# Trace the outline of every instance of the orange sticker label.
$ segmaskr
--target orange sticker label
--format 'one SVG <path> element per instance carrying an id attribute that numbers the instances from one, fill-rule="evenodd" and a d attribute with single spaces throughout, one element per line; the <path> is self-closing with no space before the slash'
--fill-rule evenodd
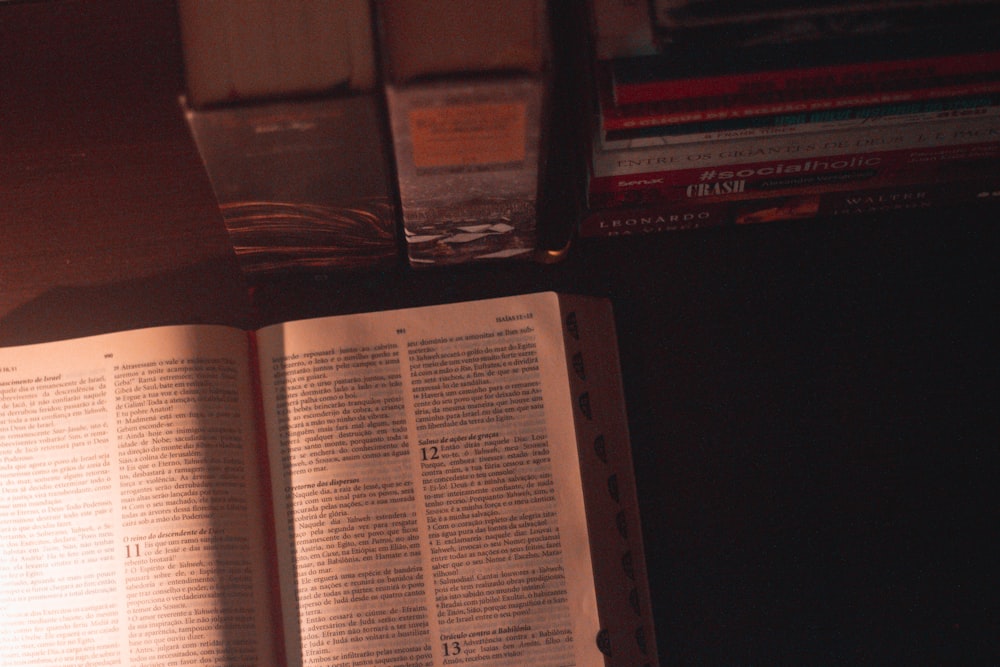
<path id="1" fill-rule="evenodd" d="M 414 160 L 416 168 L 437 168 L 470 165 L 484 165 L 522 162 L 525 158 L 526 109 L 524 104 L 506 103 L 483 103 L 414 109 L 409 112 L 409 124 L 413 144 Z"/>

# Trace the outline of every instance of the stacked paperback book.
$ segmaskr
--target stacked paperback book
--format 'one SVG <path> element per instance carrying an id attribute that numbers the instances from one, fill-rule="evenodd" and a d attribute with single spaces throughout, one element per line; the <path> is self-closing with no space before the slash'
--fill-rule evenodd
<path id="1" fill-rule="evenodd" d="M 1000 52 L 996 44 L 998 4 L 995 0 L 843 0 L 730 3 L 707 0 L 591 0 L 593 108 L 586 213 L 581 221 L 580 236 L 600 236 L 939 206 L 988 199 L 1000 195 L 1000 106 Z"/>

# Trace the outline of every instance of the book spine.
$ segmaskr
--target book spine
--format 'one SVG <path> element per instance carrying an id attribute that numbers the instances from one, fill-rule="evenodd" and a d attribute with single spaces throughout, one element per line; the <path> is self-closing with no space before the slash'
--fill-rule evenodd
<path id="1" fill-rule="evenodd" d="M 853 63 L 813 67 L 799 67 L 718 75 L 679 78 L 657 73 L 657 67 L 649 67 L 646 59 L 623 59 L 615 61 L 612 67 L 614 100 L 620 105 L 694 98 L 709 98 L 729 95 L 752 96 L 767 92 L 785 92 L 803 95 L 847 95 L 880 90 L 905 90 L 909 88 L 960 83 L 977 83 L 995 76 L 1000 69 L 1000 51 L 993 52 Z M 649 58 L 664 58 L 668 56 L 653 56 Z"/>
<path id="2" fill-rule="evenodd" d="M 381 97 L 371 92 L 308 99 L 258 103 L 203 109 L 181 106 L 213 189 L 235 253 L 247 278 L 254 281 L 280 273 L 372 268 L 394 264 L 398 255 L 395 197 Z"/>
<path id="3" fill-rule="evenodd" d="M 816 194 L 860 188 L 888 187 L 899 184 L 930 182 L 940 179 L 971 178 L 979 176 L 984 169 L 994 168 L 1000 156 L 1000 141 L 839 154 L 819 157 L 733 164 L 615 179 L 611 178 L 592 181 L 587 204 L 592 208 L 605 208 L 630 205 L 746 200 L 797 194 Z"/>
<path id="4" fill-rule="evenodd" d="M 730 203 L 708 203 L 692 205 L 671 203 L 651 206 L 639 206 L 591 209 L 582 216 L 578 229 L 578 237 L 586 238 L 626 236 L 724 226 L 730 223 Z"/>
<path id="5" fill-rule="evenodd" d="M 651 10 L 654 21 L 654 31 L 665 44 L 690 43 L 713 43 L 721 39 L 731 46 L 773 43 L 839 41 L 846 36 L 889 38 L 896 37 L 922 45 L 929 41 L 940 41 L 942 33 L 958 40 L 972 29 L 992 28 L 995 24 L 995 7 L 992 2 L 980 0 L 815 0 L 811 2 L 719 2 L 700 0 L 653 0 Z"/>
<path id="6" fill-rule="evenodd" d="M 736 118 L 696 123 L 606 131 L 601 134 L 601 149 L 616 150 L 712 141 L 794 135 L 871 127 L 882 127 L 911 123 L 922 123 L 975 117 L 996 116 L 1000 113 L 1000 95 L 985 95 L 950 99 L 818 111 L 746 118 Z"/>
<path id="7" fill-rule="evenodd" d="M 590 188 L 604 191 L 634 188 L 642 184 L 630 183 L 623 186 L 621 181 L 638 179 L 670 177 L 673 172 L 711 168 L 730 168 L 736 165 L 779 160 L 802 160 L 808 158 L 830 158 L 852 154 L 861 156 L 881 150 L 900 150 L 961 145 L 1000 140 L 1000 119 L 988 116 L 884 127 L 849 129 L 838 132 L 810 133 L 797 136 L 781 136 L 764 139 L 741 139 L 619 150 L 601 150 L 599 136 L 592 139 Z"/>
<path id="8" fill-rule="evenodd" d="M 923 9 L 929 7 L 980 4 L 975 0 L 951 0 L 945 3 L 938 0 L 894 0 L 890 3 L 883 0 L 815 0 L 809 3 L 799 2 L 735 3 L 698 0 L 651 0 L 651 13 L 658 27 L 666 29 L 677 29 L 686 27 L 719 26 L 774 20 L 797 20 L 833 16 L 841 17 L 853 13 L 867 13 L 879 10 L 894 12 L 907 12 L 912 9 Z"/>
<path id="9" fill-rule="evenodd" d="M 544 147 L 542 141 L 542 117 L 547 80 L 540 75 L 445 79 L 385 87 L 388 113 L 391 129 L 402 220 L 409 260 L 413 267 L 531 257 L 537 243 L 538 183 Z"/>
<path id="10" fill-rule="evenodd" d="M 973 179 L 910 184 L 879 188 L 853 189 L 837 192 L 760 198 L 751 200 L 706 202 L 699 205 L 670 202 L 655 205 L 591 210 L 581 220 L 577 234 L 582 238 L 610 238 L 728 226 L 799 220 L 844 218 L 909 210 L 935 209 L 1000 201 L 1000 177 L 992 176 Z"/>
<path id="11" fill-rule="evenodd" d="M 796 97 L 789 99 L 786 95 L 730 96 L 708 99 L 650 103 L 616 106 L 605 88 L 601 88 L 599 102 L 601 127 L 606 132 L 722 120 L 743 119 L 772 115 L 821 112 L 856 107 L 908 103 L 996 94 L 1000 91 L 1000 80 L 971 84 L 934 86 L 902 91 L 879 91 L 847 95 L 820 95 L 813 97 Z"/>

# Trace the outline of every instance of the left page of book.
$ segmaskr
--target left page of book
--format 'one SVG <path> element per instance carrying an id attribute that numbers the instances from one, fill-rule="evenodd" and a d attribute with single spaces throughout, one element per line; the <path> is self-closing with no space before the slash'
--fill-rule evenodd
<path id="1" fill-rule="evenodd" d="M 157 328 L 0 350 L 0 664 L 5 666 L 248 665 L 276 665 L 266 545 L 270 531 L 265 529 L 247 333 L 234 329 L 201 326 Z"/>

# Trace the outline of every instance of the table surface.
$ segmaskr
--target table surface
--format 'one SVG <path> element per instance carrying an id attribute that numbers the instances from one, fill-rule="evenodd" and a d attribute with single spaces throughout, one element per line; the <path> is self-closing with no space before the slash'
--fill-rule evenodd
<path id="1" fill-rule="evenodd" d="M 79 1 L 0 4 L 0 294 L 0 345 L 161 323 L 182 318 L 198 322 L 237 320 L 247 301 L 211 187 L 177 104 L 182 75 L 173 8 L 168 2 Z"/>
<path id="2" fill-rule="evenodd" d="M 278 283 L 260 288 L 255 297 L 264 321 L 441 302 L 545 289 L 608 296 L 615 312 L 662 664 L 922 664 L 999 658 L 996 588 L 998 506 L 998 333 L 995 321 L 999 211 L 980 209 L 763 226 L 578 244 L 564 263 L 552 266 L 504 265 L 424 272 L 409 270 Z"/>
<path id="3" fill-rule="evenodd" d="M 578 242 L 559 264 L 503 263 L 418 271 L 401 264 L 388 270 L 276 280 L 253 289 L 253 315 L 207 181 L 175 105 L 181 79 L 169 3 L 77 2 L 22 3 L 0 8 L 0 194 L 0 345 L 22 343 L 153 324 L 212 321 L 249 326 L 296 318 L 504 295 L 545 289 L 608 296 L 615 310 L 662 664 L 770 664 L 996 663 L 1000 658 L 996 565 L 998 412 L 997 298 L 1000 211 L 995 207 L 898 211 L 862 218 L 788 223 Z M 59 20 L 38 21 L 56 5 Z"/>

